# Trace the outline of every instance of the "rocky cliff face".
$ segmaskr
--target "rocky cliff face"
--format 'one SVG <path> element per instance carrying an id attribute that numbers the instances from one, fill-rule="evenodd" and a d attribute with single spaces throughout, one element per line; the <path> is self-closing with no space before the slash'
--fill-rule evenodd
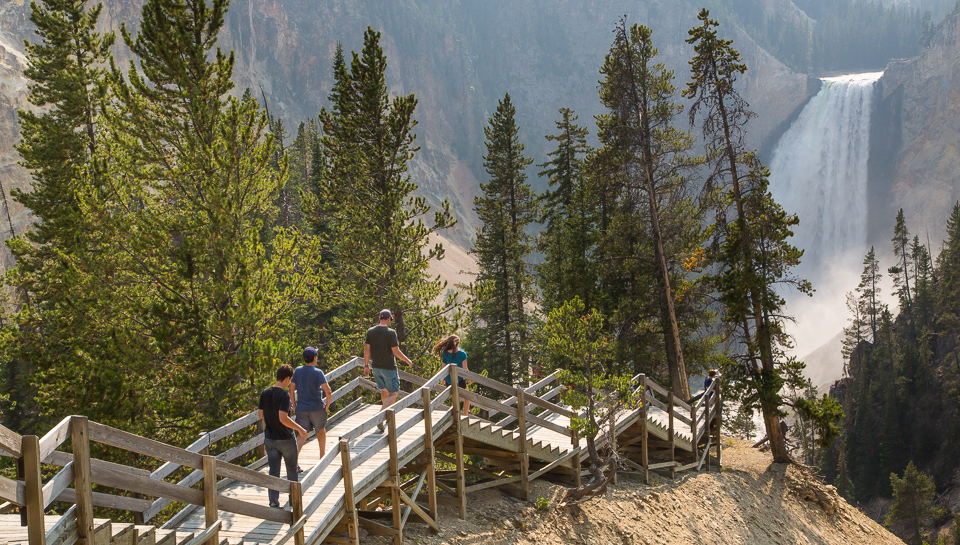
<path id="1" fill-rule="evenodd" d="M 928 232 L 936 252 L 944 235 L 944 227 L 952 206 L 960 197 L 960 18 L 955 16 L 946 20 L 929 47 L 918 58 L 891 62 L 880 81 L 881 98 L 875 117 L 871 146 L 871 233 L 877 233 L 877 241 L 887 247 L 896 211 L 902 207 L 911 230 L 923 239 Z"/>
<path id="2" fill-rule="evenodd" d="M 551 0 L 464 2 L 445 0 L 347 0 L 324 2 L 297 0 L 233 0 L 220 46 L 236 52 L 235 84 L 239 92 L 248 87 L 259 97 L 261 88 L 271 112 L 283 118 L 289 131 L 318 113 L 332 84 L 331 64 L 338 40 L 347 51 L 360 48 L 366 24 L 384 32 L 383 41 L 389 61 L 388 82 L 395 94 L 417 93 L 418 143 L 423 148 L 411 168 L 413 178 L 432 203 L 448 197 L 462 223 L 451 238 L 467 248 L 477 225 L 471 202 L 485 176 L 481 164 L 484 125 L 505 92 L 512 93 L 529 155 L 542 162 L 548 147 L 542 135 L 554 132 L 558 107 L 573 107 L 580 115 L 580 124 L 592 126 L 592 115 L 601 111 L 597 96 L 598 70 L 611 42 L 615 19 L 626 12 L 630 21 L 651 25 L 664 62 L 677 73 L 677 87 L 685 85 L 691 48 L 682 41 L 693 24 L 700 5 L 688 0 Z M 22 41 L 33 37 L 26 0 L 7 0 L 0 9 L 0 179 L 5 189 L 28 186 L 28 174 L 15 163 L 16 109 L 24 107 L 27 90 L 23 69 Z M 750 145 L 758 147 L 809 97 L 806 77 L 790 70 L 741 32 L 729 29 L 751 70 L 742 83 L 744 92 L 759 117 L 753 122 Z M 142 0 L 112 0 L 104 4 L 103 27 L 116 29 L 123 20 L 135 30 Z M 20 234 L 29 224 L 29 213 L 11 202 L 10 221 L 13 233 Z M 0 216 L 0 238 L 9 238 L 11 229 Z M 117 56 L 122 60 L 126 54 L 119 46 Z M 543 183 L 533 179 L 534 186 L 543 189 Z"/>

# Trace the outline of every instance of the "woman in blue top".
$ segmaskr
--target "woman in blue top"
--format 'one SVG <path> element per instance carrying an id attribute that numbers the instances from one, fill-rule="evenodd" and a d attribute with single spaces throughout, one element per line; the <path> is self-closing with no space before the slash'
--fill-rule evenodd
<path id="1" fill-rule="evenodd" d="M 460 338 L 456 335 L 451 335 L 442 339 L 436 343 L 433 350 L 434 355 L 441 357 L 441 362 L 445 365 L 454 363 L 459 367 L 465 370 L 469 371 L 467 364 L 467 353 L 459 349 L 460 343 Z M 465 416 L 469 414 L 470 404 L 469 400 L 463 399 L 463 413 Z M 458 378 L 458 387 L 466 389 L 466 381 L 462 378 Z M 447 385 L 451 384 L 449 375 L 444 379 Z"/>

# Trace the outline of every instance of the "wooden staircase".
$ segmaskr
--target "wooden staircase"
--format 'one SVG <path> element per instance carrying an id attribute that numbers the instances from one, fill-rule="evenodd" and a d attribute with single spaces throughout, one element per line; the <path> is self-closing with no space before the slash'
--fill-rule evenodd
<path id="1" fill-rule="evenodd" d="M 71 545 L 81 540 L 94 545 L 208 545 L 248 543 L 359 544 L 359 528 L 402 542 L 405 524 L 416 521 L 439 531 L 439 505 L 453 505 L 465 516 L 467 495 L 490 487 L 529 500 L 530 481 L 546 476 L 579 486 L 587 444 L 569 424 L 579 414 L 556 402 L 563 389 L 555 374 L 525 388 L 508 385 L 449 365 L 429 380 L 401 372 L 401 380 L 413 387 L 386 411 L 363 401 L 362 391 L 380 392 L 373 383 L 360 375 L 360 359 L 355 359 L 327 374 L 329 382 L 339 384 L 330 403 L 340 409 L 330 417 L 323 457 L 316 441 L 309 441 L 301 454 L 301 466 L 308 468 L 295 483 L 267 475 L 260 422 L 254 412 L 206 434 L 185 449 L 167 445 L 74 416 L 65 419 L 42 438 L 19 435 L 0 426 L 0 453 L 15 457 L 23 468 L 20 479 L 0 478 L 0 513 L 18 510 L 23 514 L 0 514 L 0 544 Z M 647 480 L 652 469 L 674 473 L 720 463 L 719 431 L 721 404 L 716 382 L 694 406 L 684 403 L 642 375 L 634 378 L 639 406 L 618 415 L 614 436 L 627 467 L 625 472 Z M 90 441 L 159 460 L 156 470 L 130 467 L 90 458 Z M 92 518 L 95 506 L 131 512 L 135 524 Z M 278 490 L 289 499 L 285 510 L 266 507 L 267 488 Z M 184 506 L 160 528 L 149 524 L 171 502 Z M 462 377 L 485 391 L 446 386 L 443 379 L 449 376 L 453 385 Z M 64 516 L 45 514 L 53 502 L 72 505 Z M 43 482 L 40 464 L 62 467 L 60 472 Z M 460 415 L 460 399 L 469 400 L 480 414 Z M 233 463 L 254 452 L 258 460 L 244 467 Z M 437 470 L 437 460 L 448 462 L 453 469 Z M 61 446 L 69 439 L 73 451 L 67 452 Z M 221 443 L 230 447 L 214 454 Z"/>

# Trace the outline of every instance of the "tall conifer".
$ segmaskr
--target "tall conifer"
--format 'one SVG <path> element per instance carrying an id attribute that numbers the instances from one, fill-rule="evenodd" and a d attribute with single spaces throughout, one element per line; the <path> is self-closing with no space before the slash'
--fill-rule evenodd
<path id="1" fill-rule="evenodd" d="M 622 17 L 617 23 L 614 42 L 601 70 L 605 77 L 601 82 L 599 97 L 610 112 L 602 118 L 600 136 L 606 146 L 616 148 L 622 161 L 623 175 L 628 191 L 637 195 L 630 198 L 641 208 L 649 223 L 649 235 L 653 258 L 653 271 L 658 293 L 660 323 L 673 392 L 681 398 L 687 398 L 689 394 L 674 288 L 671 284 L 670 262 L 662 217 L 672 186 L 683 184 L 682 168 L 691 162 L 685 156 L 692 145 L 692 137 L 672 125 L 673 118 L 681 109 L 671 101 L 676 89 L 672 85 L 673 73 L 654 60 L 658 53 L 652 42 L 652 31 L 647 27 L 635 25 L 628 29 Z"/>
<path id="2" fill-rule="evenodd" d="M 703 9 L 698 17 L 700 25 L 690 30 L 687 42 L 694 46 L 695 55 L 691 62 L 691 80 L 683 94 L 694 101 L 690 111 L 691 122 L 701 115 L 708 154 L 713 170 L 707 184 L 707 193 L 715 199 L 716 231 L 719 240 L 714 257 L 720 269 L 715 278 L 725 310 L 725 321 L 733 327 L 744 351 L 740 359 L 743 365 L 732 368 L 731 379 L 741 387 L 745 402 L 762 410 L 775 462 L 790 461 L 780 420 L 784 414 L 781 389 L 787 376 L 786 368 L 803 365 L 787 359 L 782 349 L 789 341 L 783 330 L 783 300 L 776 290 L 779 284 L 791 284 L 803 292 L 811 292 L 809 283 L 793 277 L 789 270 L 799 262 L 802 252 L 786 242 L 800 219 L 783 211 L 769 192 L 769 172 L 743 144 L 745 124 L 753 115 L 736 89 L 735 82 L 747 69 L 731 40 L 720 39 L 717 34 L 718 23 L 710 18 L 708 10 Z M 732 222 L 727 218 L 730 207 L 734 216 Z"/>
<path id="3" fill-rule="evenodd" d="M 527 306 L 533 299 L 532 279 L 527 259 L 533 248 L 532 238 L 527 232 L 528 226 L 537 220 L 539 213 L 537 201 L 526 179 L 525 168 L 533 162 L 523 154 L 524 146 L 520 141 L 515 109 L 509 94 L 505 94 L 485 130 L 487 152 L 484 156 L 484 165 L 489 176 L 488 182 L 481 185 L 482 194 L 474 198 L 474 206 L 482 225 L 478 230 L 473 252 L 476 256 L 478 265 L 474 294 L 471 343 L 478 348 L 480 368 L 489 370 L 491 376 L 510 385 L 526 377 L 530 354 L 531 318 Z"/>
<path id="4" fill-rule="evenodd" d="M 344 280 L 340 284 L 340 307 L 333 324 L 343 354 L 355 353 L 362 344 L 362 332 L 375 321 L 376 313 L 382 308 L 391 308 L 399 341 L 404 350 L 415 359 L 425 357 L 436 338 L 450 326 L 443 314 L 456 305 L 452 295 L 441 304 L 437 303 L 446 288 L 445 283 L 427 273 L 430 261 L 443 259 L 443 244 L 430 240 L 434 234 L 455 224 L 447 201 L 442 202 L 439 210 L 433 210 L 424 197 L 414 194 L 418 187 L 408 173 L 408 164 L 417 153 L 414 112 L 418 102 L 414 95 L 391 97 L 386 81 L 387 59 L 380 44 L 381 33 L 367 28 L 362 51 L 353 53 L 349 68 L 339 47 L 334 64 L 335 84 L 329 96 L 332 109 L 322 111 L 320 117 L 323 132 L 324 176 L 320 183 L 338 276 Z M 425 220 L 432 210 L 432 226 Z"/>
<path id="5" fill-rule="evenodd" d="M 543 262 L 537 267 L 539 288 L 545 313 L 578 296 L 587 308 L 594 304 L 597 280 L 593 253 L 596 245 L 597 213 L 594 197 L 585 168 L 586 155 L 590 149 L 586 142 L 587 129 L 576 124 L 577 116 L 569 108 L 560 108 L 561 119 L 555 123 L 559 133 L 545 136 L 548 141 L 556 142 L 556 148 L 547 155 L 552 158 L 539 166 L 544 169 L 538 175 L 548 178 L 551 189 L 547 194 L 543 217 L 546 224 L 538 240 L 538 247 L 544 255 Z"/>
<path id="6" fill-rule="evenodd" d="M 88 316 L 99 306 L 91 288 L 99 283 L 97 271 L 105 259 L 93 234 L 96 219 L 83 212 L 81 202 L 84 185 L 99 183 L 95 165 L 102 143 L 100 119 L 101 104 L 107 91 L 106 66 L 114 36 L 95 31 L 103 5 L 88 7 L 83 0 L 42 0 L 31 4 L 31 21 L 35 24 L 38 40 L 24 42 L 29 62 L 24 73 L 32 82 L 28 101 L 38 109 L 18 112 L 22 140 L 17 146 L 24 166 L 32 172 L 30 192 L 13 191 L 13 197 L 34 214 L 38 222 L 24 234 L 7 242 L 18 262 L 6 281 L 17 290 L 20 306 L 16 315 L 18 350 L 13 358 L 3 364 L 12 380 L 8 388 L 15 406 L 2 411 L 14 429 L 31 429 L 33 423 L 22 420 L 34 401 L 26 379 L 43 384 L 43 373 L 71 353 L 77 360 L 67 374 L 85 382 L 90 389 L 117 394 L 122 387 L 116 379 L 98 372 L 87 358 L 110 339 Z"/>

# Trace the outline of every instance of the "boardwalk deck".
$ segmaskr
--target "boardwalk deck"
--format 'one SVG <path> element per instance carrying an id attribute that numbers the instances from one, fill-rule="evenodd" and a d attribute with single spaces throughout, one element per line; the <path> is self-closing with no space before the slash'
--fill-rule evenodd
<path id="1" fill-rule="evenodd" d="M 513 495 L 529 496 L 529 481 L 552 472 L 579 483 L 581 460 L 586 457 L 586 441 L 569 428 L 573 412 L 557 403 L 556 394 L 562 390 L 553 376 L 522 390 L 465 371 L 464 376 L 504 395 L 495 400 L 471 391 L 443 388 L 441 372 L 426 381 L 409 375 L 402 378 L 424 388 L 402 398 L 389 413 L 382 413 L 379 406 L 354 401 L 333 417 L 325 441 L 323 458 L 316 440 L 308 441 L 300 455 L 300 484 L 270 478 L 262 458 L 255 472 L 225 462 L 258 447 L 257 435 L 219 456 L 223 463 L 197 453 L 205 446 L 257 422 L 248 415 L 209 434 L 184 451 L 92 423 L 88 425 L 97 432 L 89 439 L 140 452 L 150 448 L 165 453 L 167 464 L 153 473 L 94 460 L 89 462 L 94 482 L 138 493 L 136 486 L 146 486 L 146 495 L 161 498 L 154 502 L 101 493 L 89 502 L 112 502 L 150 513 L 164 498 L 194 503 L 155 532 L 167 536 L 165 544 L 218 527 L 217 541 L 270 544 L 303 539 L 293 533 L 301 524 L 306 544 L 357 542 L 356 524 L 401 539 L 407 517 L 435 526 L 436 501 L 465 506 L 465 493 L 495 486 Z M 674 403 L 668 392 L 640 375 L 638 390 L 644 403 L 618 418 L 616 434 L 627 453 L 627 462 L 647 477 L 650 469 L 685 470 L 711 463 L 708 450 L 718 427 L 719 394 L 692 406 L 682 402 Z M 24 458 L 32 447 L 36 461 L 65 460 L 66 453 L 56 450 L 79 421 L 71 417 L 42 439 L 24 437 L 22 453 L 18 436 L 1 429 L 0 449 Z M 0 498 L 17 503 L 34 501 L 45 507 L 67 486 L 77 470 L 70 466 L 48 482 L 39 498 L 26 481 L 1 481 Z M 201 457 L 204 479 L 223 478 L 216 493 L 204 494 L 200 502 L 192 485 L 200 481 L 198 473 L 176 485 L 161 480 L 179 465 L 199 470 Z M 374 389 L 372 384 L 356 375 L 356 359 L 327 375 L 343 380 L 354 377 L 334 394 L 334 401 L 360 388 Z M 29 533 L 18 515 L 1 515 L 0 543 L 25 543 Z M 462 396 L 491 414 L 503 413 L 504 419 L 497 423 L 473 415 L 461 418 L 450 402 Z M 358 512 L 356 506 L 379 501 L 392 498 L 393 513 Z M 267 486 L 280 490 L 285 512 L 266 509 Z M 437 471 L 435 484 L 432 460 L 435 447 L 441 459 L 455 463 L 456 471 Z M 150 526 L 116 525 L 117 535 L 150 534 Z M 460 452 L 488 459 L 483 468 L 457 458 Z M 58 525 L 58 516 L 46 515 L 42 522 L 47 532 Z M 206 512 L 202 505 L 209 500 L 217 502 L 219 510 Z M 387 432 L 376 431 L 375 422 L 387 420 Z M 432 424 L 429 443 L 424 420 L 428 415 Z M 647 450 L 661 460 L 650 465 Z M 402 483 L 404 473 L 421 476 Z M 340 461 L 349 460 L 350 472 L 344 471 Z M 450 496 L 435 499 L 434 489 Z M 96 520 L 94 526 L 99 528 L 110 521 Z M 539 398 L 536 392 L 544 388 L 550 391 Z M 416 404 L 431 403 L 429 412 Z M 330 535 L 346 531 L 347 538 Z"/>

